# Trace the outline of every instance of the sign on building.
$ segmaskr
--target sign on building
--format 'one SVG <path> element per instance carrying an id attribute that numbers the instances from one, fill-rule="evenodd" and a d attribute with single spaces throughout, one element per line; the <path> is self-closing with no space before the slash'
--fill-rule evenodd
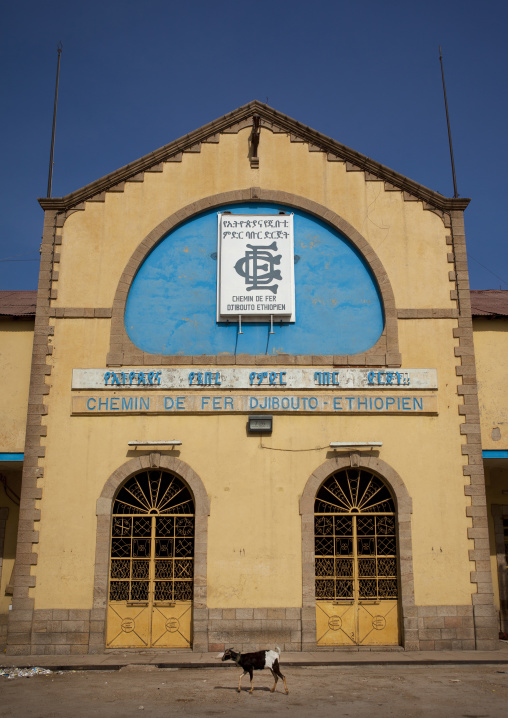
<path id="1" fill-rule="evenodd" d="M 218 250 L 217 321 L 241 317 L 241 321 L 267 321 L 271 316 L 294 321 L 295 290 L 294 283 L 294 249 L 293 214 L 251 215 L 218 213 Z"/>
<path id="2" fill-rule="evenodd" d="M 131 390 L 139 391 L 172 389 L 179 390 L 185 389 L 200 390 L 212 388 L 217 390 L 238 389 L 303 389 L 322 390 L 331 388 L 337 391 L 375 389 L 383 392 L 438 389 L 437 369 L 385 369 L 355 368 L 351 367 L 315 368 L 284 366 L 269 369 L 261 367 L 202 367 L 196 365 L 191 367 L 125 367 L 121 369 L 105 368 L 73 368 L 72 381 L 72 390 L 106 389 Z"/>

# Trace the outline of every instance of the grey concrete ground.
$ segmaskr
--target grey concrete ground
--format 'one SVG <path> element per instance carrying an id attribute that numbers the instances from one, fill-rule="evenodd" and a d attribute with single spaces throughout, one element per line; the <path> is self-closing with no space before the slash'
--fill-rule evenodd
<path id="1" fill-rule="evenodd" d="M 290 693 L 285 695 L 280 681 L 274 694 L 268 692 L 273 683 L 269 671 L 255 673 L 253 695 L 248 694 L 249 682 L 244 677 L 241 695 L 236 690 L 240 671 L 232 664 L 200 669 L 160 669 L 153 665 L 128 665 L 116 671 L 94 670 L 56 673 L 30 678 L 0 678 L 0 716 L 43 718 L 126 718 L 145 715 L 151 718 L 168 718 L 179 715 L 202 717 L 221 715 L 256 716 L 263 714 L 276 717 L 281 715 L 302 718 L 315 714 L 322 718 L 374 718 L 417 718 L 429 716 L 433 718 L 506 718 L 508 711 L 508 665 L 468 664 L 420 665 L 408 663 L 404 665 L 381 665 L 283 666 Z"/>
<path id="2" fill-rule="evenodd" d="M 406 652 L 398 648 L 391 650 L 369 650 L 365 649 L 330 651 L 321 649 L 313 652 L 283 652 L 283 661 L 286 666 L 353 665 L 358 663 L 363 665 L 402 664 L 446 664 L 491 663 L 508 664 L 508 641 L 499 641 L 498 650 L 492 651 L 422 651 Z M 150 650 L 134 651 L 119 650 L 98 654 L 62 655 L 32 655 L 24 656 L 0 655 L 0 666 L 39 666 L 51 668 L 83 669 L 113 668 L 117 669 L 131 664 L 142 665 L 150 664 L 162 668 L 212 668 L 218 666 L 217 653 L 200 653 L 187 650 L 159 651 Z"/>

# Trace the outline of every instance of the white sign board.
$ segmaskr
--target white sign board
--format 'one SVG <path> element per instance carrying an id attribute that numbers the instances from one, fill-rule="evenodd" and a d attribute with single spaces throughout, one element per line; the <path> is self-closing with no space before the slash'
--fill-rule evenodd
<path id="1" fill-rule="evenodd" d="M 294 285 L 294 249 L 293 214 L 253 215 L 218 213 L 218 250 L 217 321 L 241 317 L 241 321 L 266 321 L 272 316 L 294 321 L 295 290 Z"/>
<path id="2" fill-rule="evenodd" d="M 438 389 L 437 373 L 436 369 L 379 369 L 343 367 L 325 368 L 283 367 L 227 367 L 203 368 L 196 365 L 188 368 L 152 368 L 148 366 L 139 368 L 107 368 L 73 369 L 72 390 L 111 389 L 130 391 L 163 390 L 169 389 L 180 390 L 187 389 L 196 390 L 257 389 L 273 391 L 279 389 L 310 389 L 314 390 L 332 389 L 337 392 L 356 389 L 375 389 L 383 392 Z"/>

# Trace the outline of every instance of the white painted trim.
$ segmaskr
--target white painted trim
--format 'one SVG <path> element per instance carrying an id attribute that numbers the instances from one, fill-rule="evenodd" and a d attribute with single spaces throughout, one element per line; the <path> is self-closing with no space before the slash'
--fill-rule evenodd
<path id="1" fill-rule="evenodd" d="M 333 448 L 339 449 L 360 448 L 370 448 L 381 447 L 383 444 L 383 442 L 330 442 L 329 446 Z"/>
<path id="2" fill-rule="evenodd" d="M 168 441 L 129 441 L 128 444 L 130 446 L 159 446 L 168 445 L 172 446 L 177 445 L 181 445 L 183 441 L 177 440 L 170 440 Z"/>

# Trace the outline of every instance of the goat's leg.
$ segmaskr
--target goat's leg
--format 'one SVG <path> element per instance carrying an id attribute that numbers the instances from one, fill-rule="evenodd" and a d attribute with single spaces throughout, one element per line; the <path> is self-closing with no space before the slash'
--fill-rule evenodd
<path id="1" fill-rule="evenodd" d="M 237 692 L 241 692 L 241 682 L 244 675 L 246 675 L 247 671 L 244 670 L 240 677 L 238 687 Z"/>
<path id="2" fill-rule="evenodd" d="M 271 687 L 270 692 L 274 692 L 275 691 L 278 680 L 278 676 L 277 675 L 272 668 L 271 670 L 270 668 L 273 677 L 274 679 L 274 684 L 272 688 Z"/>
<path id="3" fill-rule="evenodd" d="M 273 673 L 275 678 L 276 678 L 276 682 L 274 686 L 274 691 L 277 680 L 280 677 L 283 681 L 285 689 L 285 693 L 288 694 L 289 692 L 287 686 L 285 677 L 280 671 L 279 665 L 278 661 L 275 661 L 273 665 L 272 672 Z"/>
<path id="4" fill-rule="evenodd" d="M 249 692 L 250 692 L 251 695 L 253 692 L 253 670 L 251 667 L 249 671 L 250 676 L 251 688 Z"/>

